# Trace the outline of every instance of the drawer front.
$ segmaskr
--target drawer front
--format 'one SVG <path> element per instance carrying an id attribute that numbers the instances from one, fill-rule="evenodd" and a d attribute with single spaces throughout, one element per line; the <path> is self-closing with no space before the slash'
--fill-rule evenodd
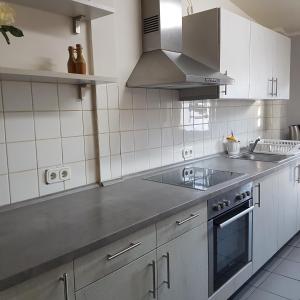
<path id="1" fill-rule="evenodd" d="M 93 252 L 85 256 L 79 258 L 74 261 L 75 285 L 75 289 L 78 290 L 98 280 L 133 261 L 145 254 L 156 248 L 156 233 L 155 226 L 153 225 L 117 241 L 111 244 Z"/>
<path id="2" fill-rule="evenodd" d="M 186 232 L 198 226 L 207 221 L 207 206 L 206 201 L 189 209 L 179 213 L 166 219 L 161 221 L 156 224 L 157 230 L 157 242 L 158 246 L 159 246 L 172 240 Z"/>
<path id="3" fill-rule="evenodd" d="M 36 277 L 6 290 L 0 292 L 0 299 L 3 300 L 64 300 L 66 299 L 65 291 L 68 290 L 68 300 L 75 300 L 74 285 L 73 267 L 73 263 L 69 264 L 65 265 L 46 273 L 40 275 Z"/>

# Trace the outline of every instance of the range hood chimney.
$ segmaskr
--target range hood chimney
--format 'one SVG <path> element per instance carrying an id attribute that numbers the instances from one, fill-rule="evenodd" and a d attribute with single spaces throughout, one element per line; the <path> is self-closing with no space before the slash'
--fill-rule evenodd
<path id="1" fill-rule="evenodd" d="M 205 98 L 206 94 L 205 87 L 233 84 L 233 79 L 187 56 L 182 53 L 182 0 L 142 0 L 143 34 L 143 53 L 127 82 L 127 86 L 133 88 L 151 88 L 168 89 L 185 90 L 182 95 L 188 95 L 186 99 L 182 96 L 180 100 L 186 100 L 189 98 Z M 195 35 L 197 29 L 195 27 Z"/>

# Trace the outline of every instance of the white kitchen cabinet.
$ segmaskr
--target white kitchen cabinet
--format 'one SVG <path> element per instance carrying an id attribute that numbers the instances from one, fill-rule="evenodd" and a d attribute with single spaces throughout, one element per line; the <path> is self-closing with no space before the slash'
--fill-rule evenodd
<path id="1" fill-rule="evenodd" d="M 108 300 L 148 300 L 153 299 L 157 296 L 156 283 L 156 251 L 152 251 L 131 263 L 127 265 L 96 282 L 82 289 L 76 293 L 76 300 L 101 300 L 99 299 Z"/>
<path id="2" fill-rule="evenodd" d="M 220 98 L 226 98 L 245 99 L 249 98 L 250 67 L 250 32 L 251 24 L 249 20 L 240 16 L 223 9 L 220 9 L 220 65 L 219 69 L 221 73 L 227 74 L 235 80 L 234 84 L 223 87 L 220 90 Z"/>
<path id="3" fill-rule="evenodd" d="M 73 264 L 74 263 L 70 263 L 36 277 L 25 282 L 8 289 L 0 292 L 0 300 L 64 300 L 66 299 L 71 300 L 75 300 L 74 287 Z"/>
<path id="4" fill-rule="evenodd" d="M 253 214 L 253 273 L 259 270 L 277 251 L 277 230 L 278 208 L 277 197 L 275 197 L 274 192 L 277 176 L 275 175 L 271 175 L 264 178 L 259 181 L 255 182 L 254 188 L 253 199 L 255 207 Z"/>
<path id="5" fill-rule="evenodd" d="M 274 81 L 274 98 L 277 99 L 282 99 L 282 100 L 290 98 L 290 75 L 291 53 L 291 42 L 290 38 L 284 36 L 276 32 L 273 32 L 274 36 L 275 43 L 274 52 L 273 73 Z"/>
<path id="6" fill-rule="evenodd" d="M 157 249 L 158 283 L 158 300 L 180 300 L 184 299 L 195 300 L 206 300 L 208 297 L 208 263 L 207 228 L 207 224 L 205 223 L 200 226 L 184 234 L 162 246 Z"/>
<path id="7" fill-rule="evenodd" d="M 193 14 L 183 18 L 183 52 L 196 60 L 206 64 L 222 73 L 226 73 L 235 80 L 234 85 L 217 87 L 210 87 L 216 90 L 217 98 L 242 99 L 249 99 L 250 63 L 250 34 L 251 24 L 249 20 L 221 8 L 216 8 L 211 10 Z"/>
<path id="8" fill-rule="evenodd" d="M 296 234 L 297 230 L 297 213 L 298 199 L 297 194 L 298 190 L 297 175 L 297 164 L 295 163 L 277 173 L 275 186 L 274 193 L 276 195 L 278 203 L 278 250 L 288 242 L 289 238 L 290 239 Z M 266 217 L 268 218 L 268 214 Z"/>
<path id="9" fill-rule="evenodd" d="M 252 21 L 251 26 L 251 35 L 250 58 L 250 99 L 289 99 L 290 73 L 291 42 L 290 39 L 280 34 L 258 24 Z"/>
<path id="10" fill-rule="evenodd" d="M 273 73 L 273 57 L 274 35 L 272 31 L 252 21 L 251 26 L 251 35 L 250 58 L 250 99 L 272 99 L 273 97 L 272 85 Z"/>

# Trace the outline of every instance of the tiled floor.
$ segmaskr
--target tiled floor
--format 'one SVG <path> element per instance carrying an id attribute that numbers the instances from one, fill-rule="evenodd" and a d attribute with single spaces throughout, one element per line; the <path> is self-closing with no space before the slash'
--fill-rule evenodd
<path id="1" fill-rule="evenodd" d="M 237 294 L 230 298 L 230 300 L 282 300 L 286 299 L 295 300 L 300 300 L 300 233 L 299 233 L 281 250 L 253 277 Z"/>

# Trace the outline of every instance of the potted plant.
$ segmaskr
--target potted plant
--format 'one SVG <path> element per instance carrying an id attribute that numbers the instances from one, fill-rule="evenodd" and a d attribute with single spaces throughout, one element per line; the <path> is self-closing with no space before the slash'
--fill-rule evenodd
<path id="1" fill-rule="evenodd" d="M 0 31 L 4 37 L 8 45 L 9 43 L 10 45 L 10 40 L 8 34 L 9 33 L 14 36 L 17 37 L 24 37 L 23 32 L 19 29 L 13 26 L 15 22 L 15 12 L 13 8 L 6 3 L 4 2 L 0 2 Z"/>

